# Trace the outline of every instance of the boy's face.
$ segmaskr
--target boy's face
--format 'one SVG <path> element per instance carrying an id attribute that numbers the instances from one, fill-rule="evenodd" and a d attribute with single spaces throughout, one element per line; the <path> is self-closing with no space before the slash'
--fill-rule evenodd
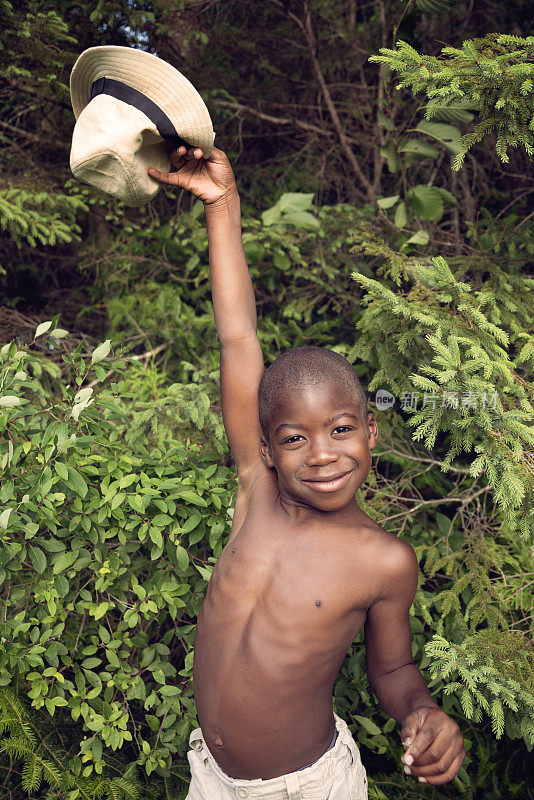
<path id="1" fill-rule="evenodd" d="M 373 414 L 369 413 L 366 420 L 356 394 L 339 385 L 326 383 L 308 386 L 287 395 L 280 404 L 269 425 L 269 440 L 262 436 L 262 456 L 267 466 L 276 468 L 282 498 L 294 504 L 315 508 L 324 511 L 339 511 L 354 502 L 354 495 L 369 473 L 372 464 L 370 450 L 376 447 L 378 436 L 377 424 Z"/>

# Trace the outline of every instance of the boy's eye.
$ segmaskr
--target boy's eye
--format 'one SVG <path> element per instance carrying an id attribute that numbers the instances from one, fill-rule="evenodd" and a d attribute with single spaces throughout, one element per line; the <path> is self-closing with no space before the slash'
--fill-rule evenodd
<path id="1" fill-rule="evenodd" d="M 334 429 L 334 432 L 337 432 L 344 433 L 353 429 L 351 426 L 339 426 Z"/>
<path id="2" fill-rule="evenodd" d="M 290 437 L 289 437 L 283 441 L 283 444 L 289 444 L 297 442 L 298 440 L 302 438 L 300 435 L 294 435 Z"/>

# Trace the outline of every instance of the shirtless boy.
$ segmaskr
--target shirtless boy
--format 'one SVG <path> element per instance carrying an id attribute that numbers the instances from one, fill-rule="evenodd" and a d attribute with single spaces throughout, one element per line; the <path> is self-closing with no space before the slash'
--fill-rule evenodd
<path id="1" fill-rule="evenodd" d="M 465 755 L 460 727 L 437 706 L 412 658 L 408 613 L 417 587 L 418 565 L 412 546 L 381 528 L 358 507 L 354 495 L 369 473 L 379 431 L 353 367 L 339 355 L 320 347 L 287 351 L 266 370 L 257 336 L 254 293 L 242 245 L 240 203 L 233 172 L 225 153 L 215 147 L 207 160 L 200 149 L 181 147 L 170 156 L 176 172 L 148 171 L 155 179 L 187 189 L 204 202 L 208 234 L 213 307 L 221 352 L 221 393 L 224 424 L 238 473 L 238 490 L 231 533 L 212 574 L 197 623 L 193 679 L 199 727 L 191 733 L 189 757 L 192 777 L 187 800 L 235 800 L 242 797 L 284 800 L 363 800 L 368 797 L 366 775 L 356 744 L 345 722 L 333 712 L 332 689 L 340 665 L 361 627 L 365 626 L 366 660 L 368 680 L 383 709 L 402 725 L 404 771 L 431 785 L 445 784 L 457 775 Z"/>

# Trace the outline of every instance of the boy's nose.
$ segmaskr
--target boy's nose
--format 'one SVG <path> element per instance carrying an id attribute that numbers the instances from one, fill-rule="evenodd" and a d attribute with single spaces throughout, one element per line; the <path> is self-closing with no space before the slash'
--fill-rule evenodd
<path id="1" fill-rule="evenodd" d="M 333 447 L 331 442 L 318 441 L 312 444 L 306 463 L 309 466 L 318 466 L 327 464 L 337 460 L 339 456 L 337 450 Z"/>

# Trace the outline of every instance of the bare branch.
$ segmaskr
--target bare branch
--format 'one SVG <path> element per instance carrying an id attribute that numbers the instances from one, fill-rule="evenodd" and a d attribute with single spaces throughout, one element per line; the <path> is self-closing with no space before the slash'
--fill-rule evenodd
<path id="1" fill-rule="evenodd" d="M 374 193 L 371 183 L 363 171 L 353 151 L 350 146 L 340 121 L 339 116 L 323 74 L 317 56 L 317 45 L 314 31 L 312 26 L 309 0 L 304 0 L 305 24 L 290 12 L 291 17 L 303 31 L 306 38 L 314 71 L 327 107 L 332 120 L 343 151 L 345 155 L 366 191 L 370 202 L 374 201 Z"/>

